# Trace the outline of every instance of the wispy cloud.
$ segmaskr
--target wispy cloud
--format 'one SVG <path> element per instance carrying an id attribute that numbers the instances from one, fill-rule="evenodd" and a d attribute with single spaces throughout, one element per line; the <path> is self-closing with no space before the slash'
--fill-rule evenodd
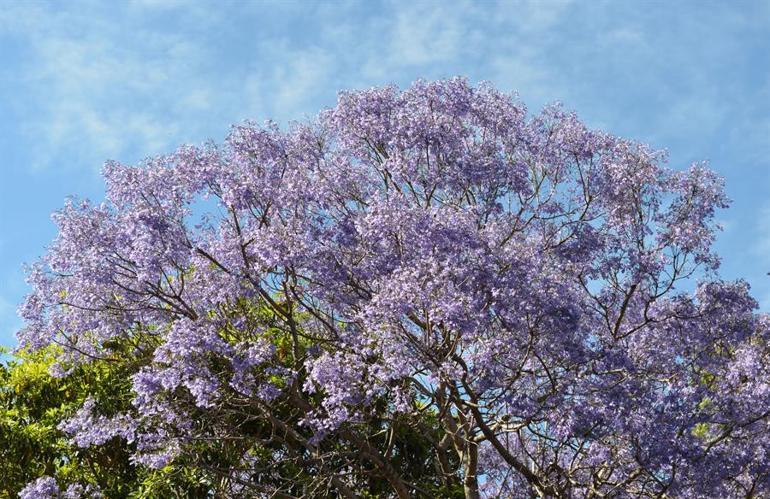
<path id="1" fill-rule="evenodd" d="M 211 111 L 212 78 L 202 78 L 201 67 L 209 54 L 205 45 L 188 37 L 143 26 L 138 17 L 137 4 L 125 4 L 124 19 L 111 19 L 95 15 L 93 4 L 75 4 L 61 10 L 35 3 L 18 3 L 5 13 L 0 23 L 7 35 L 14 36 L 27 46 L 29 57 L 21 64 L 19 88 L 23 90 L 13 108 L 23 118 L 20 128 L 39 145 L 32 162 L 39 167 L 58 166 L 62 157 L 97 166 L 105 159 L 162 152 L 179 140 L 182 129 L 194 135 L 202 122 L 196 115 Z M 9 26 L 8 17 L 23 20 L 22 25 Z"/>
<path id="2" fill-rule="evenodd" d="M 469 42 L 469 36 L 473 23 L 463 21 L 462 16 L 472 11 L 464 1 L 445 11 L 437 8 L 431 3 L 414 2 L 394 9 L 396 13 L 390 28 L 390 45 L 386 54 L 390 66 L 423 65 L 451 61 L 455 59 L 465 43 Z"/>
<path id="3" fill-rule="evenodd" d="M 95 168 L 107 158 L 137 160 L 140 156 L 165 152 L 180 142 L 197 141 L 223 134 L 228 123 L 248 118 L 300 118 L 317 110 L 319 103 L 332 104 L 336 89 L 391 82 L 405 84 L 418 77 L 439 77 L 460 74 L 530 87 L 543 93 L 551 74 L 540 61 L 540 52 L 527 48 L 527 38 L 541 38 L 563 15 L 568 2 L 520 2 L 513 4 L 458 2 L 453 9 L 437 9 L 438 4 L 417 2 L 390 2 L 374 5 L 375 14 L 367 15 L 369 5 L 352 2 L 317 6 L 287 3 L 265 4 L 224 4 L 216 10 L 210 5 L 179 0 L 144 0 L 118 5 L 114 13 L 91 1 L 69 3 L 65 6 L 41 3 L 18 3 L 0 15 L 0 35 L 10 36 L 26 47 L 28 57 L 20 64 L 19 94 L 14 108 L 26 137 L 38 143 L 31 162 L 39 167 L 61 167 L 61 159 Z M 270 31 L 269 25 L 276 12 L 289 18 L 295 16 L 310 24 L 308 33 Z M 241 17 L 253 24 L 253 33 L 242 31 L 227 35 Z M 173 10 L 175 22 L 162 24 L 157 16 L 167 15 Z"/>
<path id="4" fill-rule="evenodd" d="M 649 139 L 661 143 L 698 123 L 704 136 L 712 134 L 737 108 L 750 109 L 741 99 L 740 90 L 713 86 L 723 67 L 735 68 L 745 38 L 756 32 L 768 8 L 732 9 L 709 3 L 697 11 L 679 6 L 560 1 L 455 2 L 450 10 L 432 2 L 337 2 L 317 5 L 291 2 L 210 4 L 180 0 L 139 0 L 109 8 L 87 1 L 66 4 L 16 3 L 0 15 L 0 31 L 28 46 L 22 69 L 24 92 L 15 108 L 29 137 L 39 137 L 38 164 L 47 165 L 65 153 L 78 155 L 84 163 L 164 151 L 179 142 L 211 135 L 211 127 L 249 117 L 296 118 L 313 111 L 337 89 L 462 74 L 495 81 L 501 87 L 519 90 L 523 98 L 539 105 L 559 98 L 572 107 L 585 108 L 595 123 L 614 123 L 636 99 L 650 123 Z"/>

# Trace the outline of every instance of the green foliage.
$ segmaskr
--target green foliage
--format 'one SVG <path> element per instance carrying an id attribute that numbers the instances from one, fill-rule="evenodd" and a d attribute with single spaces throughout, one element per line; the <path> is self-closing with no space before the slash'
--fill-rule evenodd
<path id="1" fill-rule="evenodd" d="M 44 474 L 53 474 L 59 466 L 70 467 L 66 454 L 61 450 L 67 445 L 64 437 L 56 428 L 64 412 L 75 404 L 76 400 L 63 380 L 55 379 L 48 374 L 48 369 L 53 360 L 52 352 L 46 351 L 30 355 L 22 355 L 0 366 L 0 476 L 5 477 L 0 483 L 0 496 L 13 497 L 30 480 Z"/>
<path id="2" fill-rule="evenodd" d="M 190 492 L 195 490 L 193 478 L 174 471 L 154 471 L 136 467 L 129 461 L 133 447 L 120 439 L 114 439 L 103 446 L 80 449 L 69 443 L 65 434 L 58 429 L 59 424 L 81 407 L 86 398 L 90 396 L 98 400 L 100 408 L 111 414 L 128 409 L 131 400 L 130 374 L 136 367 L 137 359 L 121 351 L 111 360 L 97 361 L 76 367 L 68 376 L 57 378 L 49 373 L 58 353 L 52 348 L 33 353 L 20 352 L 0 367 L 0 478 L 0 497 L 15 497 L 27 483 L 43 475 L 54 476 L 60 484 L 76 483 L 97 485 L 106 496 L 111 498 L 148 497 L 180 497 L 195 497 Z"/>

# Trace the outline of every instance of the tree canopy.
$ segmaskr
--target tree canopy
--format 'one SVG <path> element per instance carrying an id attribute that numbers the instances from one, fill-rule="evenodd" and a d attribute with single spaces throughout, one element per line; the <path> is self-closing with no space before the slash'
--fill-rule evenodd
<path id="1" fill-rule="evenodd" d="M 725 282 L 718 275 L 719 258 L 713 251 L 716 209 L 728 207 L 721 179 L 704 164 L 670 169 L 662 152 L 591 128 L 558 105 L 531 116 L 517 97 L 457 79 L 340 93 L 338 104 L 307 123 L 235 125 L 224 143 L 190 147 L 131 166 L 108 162 L 103 169 L 108 198 L 101 205 L 74 199 L 53 216 L 60 230 L 45 256 L 28 271 L 33 290 L 20 310 L 26 324 L 18 336 L 24 351 L 53 354 L 50 382 L 66 384 L 99 365 L 116 377 L 115 385 L 96 382 L 62 413 L 57 427 L 78 455 L 116 452 L 125 477 L 187 471 L 190 476 L 164 485 L 181 494 L 230 497 L 760 497 L 770 494 L 768 317 L 760 314 L 745 282 Z M 123 494 L 95 473 L 72 475 L 45 466 L 22 496 Z"/>

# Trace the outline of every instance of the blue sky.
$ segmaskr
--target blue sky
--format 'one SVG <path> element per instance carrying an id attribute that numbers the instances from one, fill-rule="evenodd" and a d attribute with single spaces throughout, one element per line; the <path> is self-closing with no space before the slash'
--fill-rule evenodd
<path id="1" fill-rule="evenodd" d="M 14 344 L 13 332 L 21 325 L 14 311 L 26 292 L 22 265 L 39 257 L 56 232 L 49 216 L 70 193 L 99 200 L 104 195 L 98 169 L 106 158 L 128 163 L 173 149 L 180 144 L 222 139 L 233 122 L 271 118 L 281 122 L 308 117 L 335 103 L 337 90 L 395 83 L 404 87 L 417 78 L 433 79 L 465 74 L 473 83 L 487 79 L 503 90 L 516 90 L 532 111 L 558 99 L 593 126 L 667 149 L 674 168 L 703 158 L 725 177 L 733 207 L 719 215 L 726 228 L 716 244 L 723 257 L 722 274 L 727 278 L 746 277 L 765 311 L 770 311 L 770 125 L 770 1 L 628 1 L 434 2 L 413 0 L 404 2 L 197 2 L 178 0 L 145 0 L 130 2 L 30 2 L 0 0 L 0 292 L 0 344 Z"/>

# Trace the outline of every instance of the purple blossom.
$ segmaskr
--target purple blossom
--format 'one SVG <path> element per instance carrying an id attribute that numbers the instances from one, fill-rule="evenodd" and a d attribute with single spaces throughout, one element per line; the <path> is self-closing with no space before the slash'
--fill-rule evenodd
<path id="1" fill-rule="evenodd" d="M 49 476 L 43 476 L 28 484 L 19 494 L 19 499 L 81 499 L 90 498 L 95 499 L 103 497 L 97 488 L 90 484 L 85 486 L 81 484 L 75 483 L 68 485 L 64 491 L 59 488 L 55 479 Z"/>
<path id="2" fill-rule="evenodd" d="M 60 231 L 47 255 L 28 271 L 33 291 L 19 310 L 25 321 L 19 342 L 32 349 L 60 343 L 62 369 L 110 354 L 113 340 L 142 339 L 148 355 L 133 375 L 134 409 L 110 418 L 96 414 L 93 398 L 61 427 L 80 445 L 99 445 L 116 436 L 136 441 L 135 463 L 157 469 L 171 463 L 197 440 L 255 438 L 226 426 L 229 417 L 259 418 L 277 434 L 291 434 L 306 453 L 327 438 L 349 439 L 368 421 L 385 425 L 403 415 L 436 414 L 442 432 L 479 451 L 476 462 L 453 440 L 462 476 L 484 477 L 476 486 L 485 497 L 575 496 L 625 494 L 726 497 L 770 494 L 770 430 L 769 317 L 759 313 L 746 283 L 720 280 L 714 243 L 717 210 L 728 207 L 722 180 L 701 163 L 682 171 L 668 167 L 663 152 L 590 128 L 558 104 L 532 117 L 516 97 L 455 78 L 436 82 L 417 82 L 403 92 L 393 86 L 341 93 L 337 104 L 308 125 L 238 124 L 222 146 L 188 147 L 133 167 L 108 162 L 104 170 L 109 201 L 101 205 L 71 200 L 54 217 Z M 194 206 L 200 202 L 211 207 L 197 226 L 189 223 Z M 29 487 L 56 487 L 53 482 L 39 481 Z"/>
<path id="3" fill-rule="evenodd" d="M 59 429 L 72 437 L 72 441 L 78 446 L 83 448 L 96 445 L 100 445 L 116 437 L 121 437 L 129 443 L 133 441 L 136 428 L 135 423 L 128 415 L 122 414 L 109 418 L 94 412 L 96 401 L 92 398 L 88 398 L 80 409 L 70 418 L 64 421 L 59 425 Z"/>
<path id="4" fill-rule="evenodd" d="M 28 484 L 19 494 L 20 499 L 57 499 L 61 496 L 61 492 L 54 478 L 47 476 L 43 476 Z"/>

